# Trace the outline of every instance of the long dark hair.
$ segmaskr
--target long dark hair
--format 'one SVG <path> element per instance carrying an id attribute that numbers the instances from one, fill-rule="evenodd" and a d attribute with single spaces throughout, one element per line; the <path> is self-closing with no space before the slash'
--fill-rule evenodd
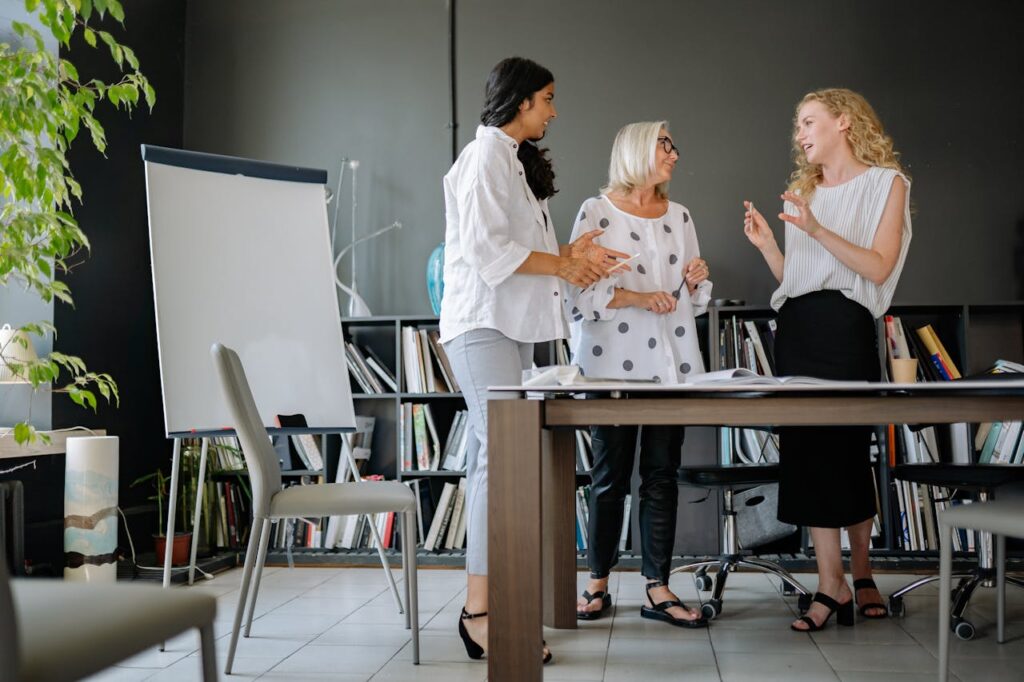
<path id="1" fill-rule="evenodd" d="M 526 58 L 510 57 L 499 62 L 490 72 L 485 89 L 485 102 L 480 118 L 483 125 L 499 127 L 511 122 L 517 115 L 520 104 L 554 81 L 552 73 L 544 67 Z M 528 184 L 535 196 L 541 200 L 549 198 L 557 192 L 554 186 L 554 174 L 551 163 L 547 156 L 547 149 L 541 149 L 532 141 L 528 140 L 519 145 L 518 157 L 524 167 Z"/>

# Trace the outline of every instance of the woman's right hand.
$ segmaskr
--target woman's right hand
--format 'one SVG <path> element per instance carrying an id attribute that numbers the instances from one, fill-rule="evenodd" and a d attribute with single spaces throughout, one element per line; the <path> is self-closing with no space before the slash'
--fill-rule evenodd
<path id="1" fill-rule="evenodd" d="M 608 275 L 607 270 L 585 258 L 568 256 L 560 259 L 560 264 L 555 274 L 574 286 L 584 289 Z"/>
<path id="2" fill-rule="evenodd" d="M 764 218 L 753 206 L 751 202 L 745 201 L 743 203 L 746 209 L 744 221 L 744 231 L 749 241 L 762 252 L 773 245 L 777 246 L 773 232 Z"/>
<path id="3" fill-rule="evenodd" d="M 653 292 L 637 292 L 634 294 L 635 298 L 633 305 L 656 314 L 667 314 L 675 311 L 677 306 L 677 300 L 671 293 L 662 291 L 657 291 Z"/>

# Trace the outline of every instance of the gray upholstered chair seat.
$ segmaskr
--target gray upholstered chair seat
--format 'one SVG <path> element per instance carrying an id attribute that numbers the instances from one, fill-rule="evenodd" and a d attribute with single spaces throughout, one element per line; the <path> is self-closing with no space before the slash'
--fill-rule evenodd
<path id="1" fill-rule="evenodd" d="M 273 495 L 270 501 L 269 518 L 290 518 L 308 516 L 370 514 L 415 510 L 415 495 L 409 487 L 401 483 L 390 482 L 359 483 L 339 483 L 288 487 Z"/>
<path id="2" fill-rule="evenodd" d="M 216 613 L 216 600 L 211 595 L 178 589 L 166 589 L 153 585 L 67 583 L 55 580 L 21 578 L 10 581 L 18 636 L 20 664 L 16 679 L 20 682 L 55 682 L 78 679 L 100 671 L 191 628 L 211 627 Z M 211 629 L 210 662 L 212 670 L 212 633 Z"/>

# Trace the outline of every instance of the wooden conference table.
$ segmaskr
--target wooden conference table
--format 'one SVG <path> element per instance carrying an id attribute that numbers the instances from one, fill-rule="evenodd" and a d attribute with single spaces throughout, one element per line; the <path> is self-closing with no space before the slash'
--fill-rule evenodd
<path id="1" fill-rule="evenodd" d="M 557 628 L 575 628 L 576 574 L 574 429 L 594 425 L 703 425 L 707 426 L 944 423 L 1024 420 L 1024 380 L 903 384 L 838 383 L 827 386 L 703 385 L 698 387 L 647 385 L 510 386 L 490 387 L 505 400 L 489 400 L 489 488 L 488 527 L 489 604 L 488 678 L 490 682 L 543 680 L 542 624 Z M 586 392 L 603 396 L 582 400 L 572 396 Z M 526 390 L 537 399 L 526 399 Z"/>

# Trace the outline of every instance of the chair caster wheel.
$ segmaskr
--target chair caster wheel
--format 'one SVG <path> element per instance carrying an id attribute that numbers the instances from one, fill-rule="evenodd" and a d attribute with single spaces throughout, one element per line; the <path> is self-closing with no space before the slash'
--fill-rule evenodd
<path id="1" fill-rule="evenodd" d="M 694 582 L 697 590 L 706 592 L 711 590 L 713 586 L 713 581 L 711 577 L 705 574 L 694 575 Z"/>
<path id="2" fill-rule="evenodd" d="M 967 641 L 973 639 L 975 635 L 975 627 L 968 621 L 961 619 L 953 619 L 951 626 L 952 631 L 959 639 Z"/>
<path id="3" fill-rule="evenodd" d="M 807 612 L 810 608 L 813 597 L 813 595 L 809 594 L 801 594 L 798 599 L 798 608 L 800 613 L 803 614 Z"/>
<path id="4" fill-rule="evenodd" d="M 702 604 L 701 611 L 702 616 L 708 620 L 714 620 L 722 611 L 722 602 L 716 599 L 712 599 Z"/>
<path id="5" fill-rule="evenodd" d="M 902 597 L 890 597 L 889 602 L 889 612 L 891 617 L 900 618 L 904 617 L 906 614 L 906 607 Z"/>

